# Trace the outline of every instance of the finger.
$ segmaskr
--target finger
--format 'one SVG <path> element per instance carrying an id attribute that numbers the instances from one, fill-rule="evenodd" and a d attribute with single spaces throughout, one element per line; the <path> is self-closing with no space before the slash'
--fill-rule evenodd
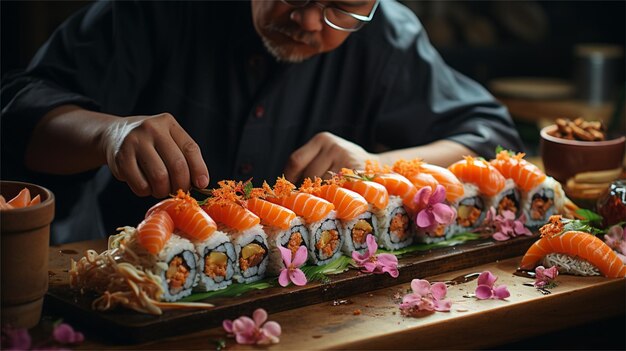
<path id="1" fill-rule="evenodd" d="M 316 156 L 303 171 L 300 178 L 311 177 L 309 178 L 317 177 L 323 177 L 332 166 L 332 160 L 331 156 L 325 153 L 321 153 Z"/>
<path id="2" fill-rule="evenodd" d="M 190 176 L 189 167 L 186 159 L 176 143 L 172 140 L 168 134 L 166 138 L 159 138 L 155 143 L 155 147 L 167 170 L 169 177 L 171 192 L 175 192 L 177 189 L 181 189 L 185 191 L 189 190 L 190 186 Z"/>
<path id="3" fill-rule="evenodd" d="M 134 153 L 125 150 L 117 153 L 115 157 L 114 165 L 110 167 L 112 173 L 119 181 L 125 181 L 133 192 L 137 195 L 143 197 L 151 194 L 151 189 L 149 184 L 143 173 L 139 167 L 136 159 Z"/>
<path id="4" fill-rule="evenodd" d="M 315 137 L 291 154 L 283 173 L 284 173 L 285 178 L 292 182 L 298 182 L 303 177 L 303 173 L 314 159 L 320 154 L 322 147 L 320 140 L 316 137 Z"/>
<path id="5" fill-rule="evenodd" d="M 193 185 L 199 188 L 206 188 L 209 183 L 209 173 L 205 162 L 202 156 L 201 151 L 198 145 L 187 133 L 183 128 L 177 125 L 170 129 L 170 134 L 185 158 L 189 172 L 189 178 Z"/>
<path id="6" fill-rule="evenodd" d="M 170 192 L 170 177 L 167 169 L 163 161 L 152 144 L 140 144 L 138 153 L 137 154 L 137 163 L 139 164 L 139 168 L 143 173 L 149 184 L 152 196 L 159 198 L 166 197 Z"/>

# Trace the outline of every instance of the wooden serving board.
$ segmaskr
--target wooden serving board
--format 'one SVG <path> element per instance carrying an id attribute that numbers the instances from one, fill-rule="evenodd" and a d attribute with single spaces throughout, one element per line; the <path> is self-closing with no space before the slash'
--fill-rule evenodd
<path id="1" fill-rule="evenodd" d="M 251 291 L 237 297 L 225 297 L 213 298 L 206 301 L 216 305 L 213 310 L 188 310 L 166 311 L 160 316 L 141 314 L 130 310 L 118 309 L 106 312 L 91 310 L 92 295 L 83 295 L 69 287 L 69 277 L 67 272 L 72 258 L 76 260 L 82 256 L 85 249 L 94 249 L 99 252 L 106 248 L 105 240 L 74 243 L 50 247 L 50 284 L 46 299 L 46 312 L 58 315 L 82 327 L 115 340 L 128 343 L 142 342 L 219 326 L 224 319 L 232 319 L 245 314 L 250 315 L 254 309 L 261 307 L 272 313 L 342 298 L 356 294 L 392 286 L 410 281 L 415 278 L 422 278 L 522 255 L 538 237 L 520 237 L 502 242 L 494 241 L 490 239 L 470 241 L 460 245 L 407 254 L 399 258 L 399 277 L 395 279 L 386 274 L 382 275 L 365 274 L 353 269 L 337 275 L 330 275 L 327 283 L 310 282 L 305 286 L 273 287 L 261 290 Z"/>

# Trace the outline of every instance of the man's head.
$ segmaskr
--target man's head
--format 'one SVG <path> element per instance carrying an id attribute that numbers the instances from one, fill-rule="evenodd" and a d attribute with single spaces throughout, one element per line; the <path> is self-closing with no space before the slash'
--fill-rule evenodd
<path id="1" fill-rule="evenodd" d="M 252 0 L 252 15 L 254 26 L 270 53 L 279 60 L 289 62 L 300 62 L 317 54 L 331 51 L 340 46 L 352 32 L 357 30 L 372 18 L 378 4 L 378 0 L 349 0 L 327 1 L 283 0 Z"/>

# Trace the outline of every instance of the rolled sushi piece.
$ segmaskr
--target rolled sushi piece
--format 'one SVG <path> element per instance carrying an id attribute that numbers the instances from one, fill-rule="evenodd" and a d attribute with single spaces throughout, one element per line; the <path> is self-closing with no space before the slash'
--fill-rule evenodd
<path id="1" fill-rule="evenodd" d="M 375 214 L 378 225 L 378 234 L 377 241 L 380 247 L 390 250 L 396 250 L 411 245 L 414 239 L 414 233 L 409 214 L 403 204 L 403 200 L 400 196 L 390 195 L 388 204 L 385 209 L 376 211 Z"/>
<path id="2" fill-rule="evenodd" d="M 155 274 L 161 278 L 163 290 L 162 300 L 171 302 L 179 300 L 191 294 L 193 286 L 195 285 L 197 278 L 197 268 L 195 250 L 194 245 L 188 240 L 176 234 L 172 234 L 171 238 L 167 242 L 163 248 L 156 256 L 156 262 L 152 270 Z"/>
<path id="3" fill-rule="evenodd" d="M 515 184 L 514 180 L 509 178 L 510 179 L 506 179 L 505 184 L 503 190 L 494 196 L 488 197 L 486 199 L 487 204 L 487 208 L 494 207 L 496 214 L 500 215 L 504 211 L 510 211 L 514 213 L 516 218 L 521 214 L 521 197 L 519 188 Z"/>
<path id="4" fill-rule="evenodd" d="M 295 257 L 295 254 L 300 246 L 305 246 L 308 250 L 308 245 L 310 236 L 306 225 L 302 217 L 295 217 L 289 225 L 288 229 L 282 229 L 278 227 L 264 226 L 264 229 L 268 237 L 269 259 L 267 270 L 268 275 L 274 276 L 279 274 L 281 269 L 285 268 L 285 267 L 279 247 L 283 247 L 289 249 L 292 253 L 292 257 Z"/>
<path id="5" fill-rule="evenodd" d="M 342 250 L 346 255 L 351 256 L 354 251 L 361 253 L 365 252 L 368 249 L 366 239 L 369 234 L 372 234 L 375 238 L 379 233 L 377 216 L 375 216 L 373 207 L 369 205 L 367 210 L 355 218 L 347 220 L 341 220 L 342 228 L 345 239 Z"/>
<path id="6" fill-rule="evenodd" d="M 269 261 L 267 236 L 260 225 L 256 225 L 251 228 L 241 231 L 226 229 L 234 245 L 238 260 L 238 269 L 234 277 L 237 282 L 242 283 L 248 283 L 257 281 L 264 278 Z"/>
<path id="7" fill-rule="evenodd" d="M 533 189 L 523 194 L 522 203 L 522 210 L 526 217 L 526 226 L 533 228 L 537 228 L 548 222 L 550 216 L 562 213 L 564 209 L 566 198 L 560 183 L 551 177 L 547 176 L 540 184 Z"/>
<path id="8" fill-rule="evenodd" d="M 318 221 L 307 223 L 307 228 L 310 234 L 308 245 L 309 253 L 309 261 L 313 264 L 318 266 L 327 264 L 339 258 L 342 254 L 341 249 L 345 240 L 340 222 L 336 217 L 336 213 L 333 209 L 325 217 Z"/>
<path id="9" fill-rule="evenodd" d="M 237 272 L 237 254 L 233 244 L 227 234 L 221 231 L 215 231 L 210 238 L 195 245 L 196 251 L 198 258 L 197 270 L 199 279 L 198 284 L 194 289 L 196 291 L 212 291 L 225 288 L 232 283 L 235 272 Z"/>

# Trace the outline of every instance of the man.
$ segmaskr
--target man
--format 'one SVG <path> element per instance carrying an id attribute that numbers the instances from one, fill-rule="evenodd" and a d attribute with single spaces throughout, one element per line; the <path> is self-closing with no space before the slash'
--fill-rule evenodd
<path id="1" fill-rule="evenodd" d="M 5 80 L 2 90 L 2 158 L 21 178 L 44 174 L 69 175 L 53 182 L 44 177 L 33 178 L 57 190 L 57 196 L 68 196 L 63 187 L 82 186 L 63 205 L 81 203 L 61 210 L 55 234 L 58 241 L 105 235 L 121 225 L 135 225 L 153 200 L 148 194 L 161 199 L 179 188 L 205 187 L 222 179 L 254 179 L 256 183 L 273 180 L 282 174 L 295 183 L 306 176 L 320 176 L 343 167 L 361 167 L 365 159 L 377 159 L 387 165 L 399 158 L 420 158 L 444 166 L 470 153 L 490 157 L 498 144 L 519 151 L 521 143 L 505 110 L 480 86 L 446 66 L 429 42 L 423 28 L 411 11 L 394 1 L 357 0 L 331 1 L 253 0 L 249 2 L 97 2 L 66 21 L 36 55 L 26 72 Z"/>

